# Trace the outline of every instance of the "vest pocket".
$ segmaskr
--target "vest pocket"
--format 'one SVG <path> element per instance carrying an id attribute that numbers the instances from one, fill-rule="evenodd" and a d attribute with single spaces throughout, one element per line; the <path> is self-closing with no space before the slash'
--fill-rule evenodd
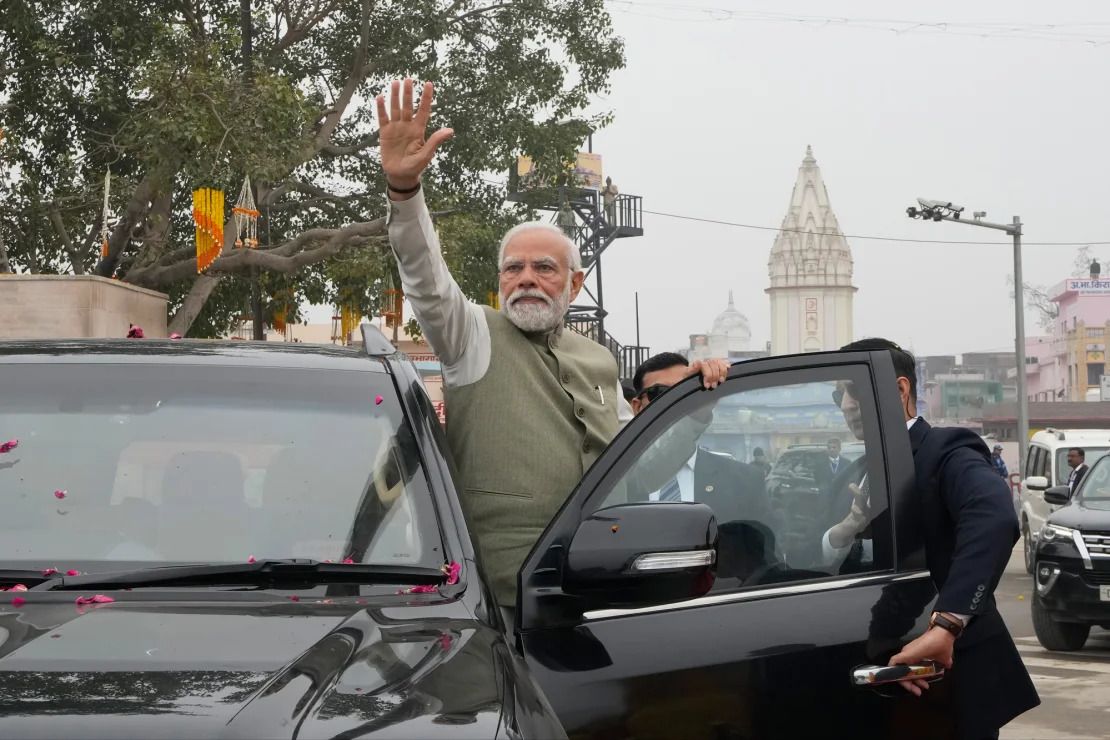
<path id="1" fill-rule="evenodd" d="M 464 492 L 468 494 L 475 494 L 487 496 L 503 496 L 528 500 L 532 500 L 534 497 L 531 493 L 516 492 L 498 491 L 486 489 L 474 488 L 465 488 Z"/>

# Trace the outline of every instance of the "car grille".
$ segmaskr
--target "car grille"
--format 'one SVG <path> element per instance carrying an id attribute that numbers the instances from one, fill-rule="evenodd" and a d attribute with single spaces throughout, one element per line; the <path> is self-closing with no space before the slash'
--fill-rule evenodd
<path id="1" fill-rule="evenodd" d="M 1110 585 L 1110 571 L 1104 572 L 1085 572 L 1083 575 L 1084 579 L 1093 585 Z"/>
<path id="2" fill-rule="evenodd" d="M 1110 532 L 1084 532 L 1082 535 L 1083 540 L 1092 558 L 1110 558 Z"/>

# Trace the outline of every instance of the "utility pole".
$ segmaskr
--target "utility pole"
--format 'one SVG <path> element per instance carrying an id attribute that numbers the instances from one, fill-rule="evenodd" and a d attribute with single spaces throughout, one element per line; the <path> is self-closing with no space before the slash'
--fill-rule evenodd
<path id="1" fill-rule="evenodd" d="M 919 207 L 907 207 L 907 215 L 911 218 L 938 221 L 947 221 L 1003 231 L 1013 238 L 1015 322 L 1015 347 L 1017 400 L 1017 440 L 1019 447 L 1019 469 L 1024 476 L 1029 436 L 1029 427 L 1026 370 L 1023 281 L 1021 251 L 1022 222 L 1018 216 L 1014 216 L 1011 224 L 985 222 L 986 212 L 975 212 L 972 220 L 961 219 L 960 216 L 964 209 L 949 202 L 927 200 L 918 198 Z"/>
<path id="2" fill-rule="evenodd" d="M 241 31 L 242 37 L 242 61 L 244 81 L 249 84 L 252 78 L 252 29 L 251 6 L 250 0 L 240 0 Z M 252 340 L 265 340 L 263 319 L 259 268 L 253 264 L 250 269 L 252 327 Z"/>

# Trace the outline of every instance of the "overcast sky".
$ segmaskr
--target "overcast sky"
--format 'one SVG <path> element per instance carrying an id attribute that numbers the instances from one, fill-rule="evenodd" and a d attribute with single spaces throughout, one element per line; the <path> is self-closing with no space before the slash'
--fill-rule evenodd
<path id="1" fill-rule="evenodd" d="M 1100 1 L 1049 3 L 1022 0 L 932 3 L 700 0 L 669 2 L 610 2 L 617 30 L 627 42 L 627 67 L 613 76 L 613 91 L 600 105 L 615 112 L 615 123 L 594 137 L 594 148 L 622 192 L 643 195 L 645 210 L 767 226 L 781 224 L 807 143 L 812 145 L 843 232 L 903 238 L 1006 241 L 1005 233 L 960 225 L 909 220 L 904 211 L 918 197 L 951 200 L 1002 222 L 1021 215 L 1027 242 L 1110 240 L 1106 224 L 1110 6 Z M 620 240 L 603 256 L 609 331 L 622 343 L 634 343 L 634 292 L 640 292 L 641 341 L 657 351 L 685 346 L 691 333 L 706 332 L 734 288 L 738 307 L 751 320 L 754 349 L 769 339 L 768 256 L 775 233 L 645 215 L 645 237 Z M 1011 246 L 962 246 L 848 239 L 855 259 L 855 335 L 884 335 L 927 355 L 1013 348 L 1014 314 L 1007 277 L 1013 273 Z M 1054 283 L 1069 274 L 1078 247 L 1026 246 L 1023 263 L 1027 282 Z M 759 22 L 747 17 L 691 11 L 700 7 L 801 16 L 841 14 L 860 23 Z M 870 19 L 999 24 L 988 39 L 964 25 L 893 33 L 896 23 Z M 1028 25 L 1087 23 L 1049 31 L 1108 43 L 1013 38 L 1040 34 Z M 1030 311 L 1027 333 L 1039 331 Z M 1020 28 L 1007 38 L 1004 23 Z"/>

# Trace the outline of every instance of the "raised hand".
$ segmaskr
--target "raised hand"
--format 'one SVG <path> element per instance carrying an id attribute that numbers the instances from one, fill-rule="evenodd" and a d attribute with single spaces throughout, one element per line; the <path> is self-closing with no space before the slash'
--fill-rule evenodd
<path id="1" fill-rule="evenodd" d="M 438 147 L 453 135 L 453 129 L 442 128 L 425 139 L 435 89 L 431 83 L 425 83 L 418 108 L 413 108 L 413 80 L 406 78 L 403 82 L 394 80 L 391 84 L 390 105 L 387 115 L 385 95 L 379 95 L 376 99 L 382 167 L 391 186 L 404 190 L 418 186 L 421 175 L 433 158 Z"/>

